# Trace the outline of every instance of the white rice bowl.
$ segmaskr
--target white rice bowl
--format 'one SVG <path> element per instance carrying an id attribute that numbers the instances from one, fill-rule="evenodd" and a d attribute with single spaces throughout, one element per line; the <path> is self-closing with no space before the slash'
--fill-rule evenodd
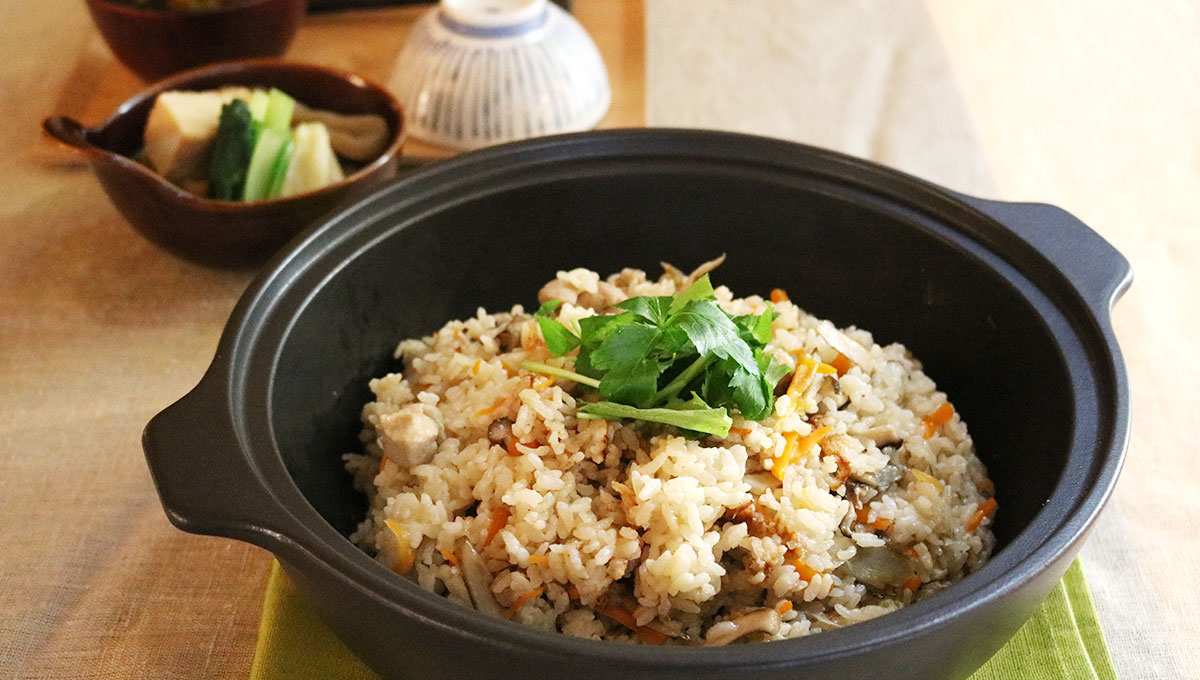
<path id="1" fill-rule="evenodd" d="M 980 567 L 992 551 L 993 488 L 962 421 L 951 411 L 946 398 L 902 345 L 879 346 L 864 329 L 839 329 L 780 299 L 767 351 L 791 367 L 805 356 L 825 365 L 800 394 L 779 396 L 773 414 L 755 423 L 735 413 L 729 437 L 688 439 L 671 427 L 642 422 L 575 418 L 576 403 L 587 391 L 572 382 L 530 372 L 518 366 L 525 359 L 554 362 L 535 322 L 523 307 L 448 323 L 430 337 L 401 341 L 396 352 L 406 370 L 370 381 L 375 400 L 362 409 L 364 452 L 345 455 L 348 469 L 370 500 L 370 512 L 351 538 L 381 562 L 446 598 L 535 627 L 587 638 L 657 644 L 719 644 L 798 637 L 871 619 L 933 594 Z M 656 282 L 630 268 L 606 278 L 582 269 L 559 273 L 541 295 L 563 299 L 559 320 L 580 319 L 629 296 L 673 294 L 692 280 L 671 266 Z M 761 314 L 768 304 L 761 296 L 738 298 L 719 286 L 717 303 L 731 314 Z M 778 479 L 772 472 L 790 437 L 802 443 Z M 806 434 L 829 427 L 820 442 L 804 446 Z"/>

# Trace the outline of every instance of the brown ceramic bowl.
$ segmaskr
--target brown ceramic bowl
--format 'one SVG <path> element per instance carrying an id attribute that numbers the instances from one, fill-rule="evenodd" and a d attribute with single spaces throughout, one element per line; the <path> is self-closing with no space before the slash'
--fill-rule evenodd
<path id="1" fill-rule="evenodd" d="M 50 136 L 86 157 L 109 197 L 128 222 L 150 240 L 175 254 L 206 264 L 221 266 L 244 266 L 258 264 L 313 221 L 342 202 L 359 198 L 395 175 L 401 163 L 400 152 L 404 129 L 400 105 L 386 90 L 355 75 L 323 67 L 272 60 L 252 60 L 220 64 L 189 71 L 160 82 L 126 100 L 107 121 L 91 129 L 65 116 L 48 118 L 42 126 Z M 168 90 L 205 90 L 229 85 L 276 87 L 309 106 L 348 114 L 375 114 L 383 117 L 389 126 L 390 142 L 382 154 L 335 184 L 313 191 L 284 198 L 244 203 L 207 199 L 180 189 L 134 159 L 143 146 L 143 134 L 148 116 L 158 94 Z"/>
<path id="2" fill-rule="evenodd" d="M 305 15 L 307 0 L 246 0 L 218 9 L 194 11 L 142 9 L 114 0 L 86 0 L 94 22 L 117 59 L 148 82 L 183 70 L 211 63 L 246 58 L 280 56 L 286 50 Z"/>

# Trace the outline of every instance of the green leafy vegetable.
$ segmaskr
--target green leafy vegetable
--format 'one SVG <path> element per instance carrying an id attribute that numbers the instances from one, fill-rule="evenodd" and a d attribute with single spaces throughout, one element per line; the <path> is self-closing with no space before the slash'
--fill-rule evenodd
<path id="1" fill-rule="evenodd" d="M 577 417 L 585 419 L 603 418 L 608 419 L 629 418 L 661 423 L 675 426 L 685 430 L 723 437 L 727 436 L 733 421 L 724 408 L 712 408 L 697 396 L 693 394 L 693 399 L 688 402 L 675 402 L 665 407 L 642 408 L 606 401 L 582 404 L 577 410 Z"/>
<path id="2" fill-rule="evenodd" d="M 771 306 L 761 315 L 732 316 L 719 307 L 707 274 L 674 296 L 635 297 L 618 304 L 619 313 L 580 319 L 578 336 L 552 316 L 560 301 L 548 301 L 535 314 L 550 353 L 560 357 L 578 348 L 572 375 L 592 381 L 604 401 L 579 406 L 580 418 L 632 418 L 674 425 L 690 431 L 725 436 L 729 428 L 727 408 L 737 409 L 745 419 L 761 420 L 774 409 L 774 387 L 789 370 L 763 351 L 771 336 L 771 324 L 776 315 Z M 541 370 L 524 363 L 525 368 L 562 377 L 565 369 Z M 691 393 L 691 401 L 678 401 L 677 395 Z"/>
<path id="3" fill-rule="evenodd" d="M 208 171 L 208 181 L 207 197 L 224 200 L 237 200 L 241 195 L 254 144 L 255 132 L 251 113 L 246 101 L 235 99 L 222 106 Z"/>
<path id="4" fill-rule="evenodd" d="M 277 155 L 269 173 L 268 186 L 266 196 L 272 198 L 279 196 L 289 167 L 291 162 L 295 147 L 293 140 L 289 137 Z"/>
<path id="5" fill-rule="evenodd" d="M 292 115 L 295 107 L 295 100 L 280 90 L 273 88 L 268 91 L 266 103 L 261 120 L 263 127 L 284 132 L 290 131 Z"/>
<path id="6" fill-rule="evenodd" d="M 549 350 L 557 356 L 561 356 L 579 345 L 579 337 L 566 328 L 563 324 L 549 315 L 561 304 L 561 300 L 549 300 L 541 305 L 535 316 L 541 332 Z"/>
<path id="7" fill-rule="evenodd" d="M 520 362 L 520 366 L 534 372 L 559 377 L 577 382 L 595 388 L 599 387 L 599 381 L 593 378 L 579 374 L 573 371 L 543 363 L 530 360 Z"/>
<path id="8" fill-rule="evenodd" d="M 249 108 L 255 122 L 261 125 L 265 118 L 267 109 L 269 104 L 269 96 L 266 90 L 256 89 L 252 93 L 249 102 Z"/>
<path id="9" fill-rule="evenodd" d="M 758 316 L 748 315 L 733 317 L 734 322 L 744 334 L 748 334 L 747 343 L 751 340 L 763 345 L 770 341 L 772 334 L 771 324 L 775 317 L 773 310 L 774 305 L 769 300 L 766 304 L 768 312 Z"/>
<path id="10" fill-rule="evenodd" d="M 639 319 L 657 325 L 663 325 L 668 316 L 672 313 L 670 308 L 674 303 L 674 297 L 652 297 L 642 296 L 628 299 L 617 305 L 620 308 L 631 312 Z"/>
<path id="11" fill-rule="evenodd" d="M 752 350 L 741 337 L 736 326 L 727 314 L 713 302 L 706 300 L 700 300 L 690 304 L 672 318 L 680 325 L 701 355 L 714 354 L 721 358 L 730 359 L 748 370 L 756 370 Z"/>
<path id="12" fill-rule="evenodd" d="M 668 308 L 668 314 L 675 314 L 683 310 L 689 303 L 715 299 L 714 291 L 707 273 L 683 291 L 675 295 Z"/>
<path id="13" fill-rule="evenodd" d="M 247 170 L 242 199 L 252 201 L 273 198 L 279 194 L 290 162 L 293 147 L 290 130 L 291 118 L 296 102 L 288 95 L 277 89 L 271 89 L 264 98 L 255 94 L 252 98 L 250 109 L 256 123 L 257 135 Z"/>
<path id="14" fill-rule="evenodd" d="M 242 200 L 253 201 L 269 198 L 273 171 L 280 155 L 285 152 L 290 140 L 290 135 L 271 128 L 264 128 L 259 133 L 247 171 Z"/>
<path id="15" fill-rule="evenodd" d="M 712 361 L 714 357 L 701 355 L 697 358 L 677 375 L 664 387 L 655 394 L 651 404 L 656 404 L 671 399 L 705 370 Z"/>

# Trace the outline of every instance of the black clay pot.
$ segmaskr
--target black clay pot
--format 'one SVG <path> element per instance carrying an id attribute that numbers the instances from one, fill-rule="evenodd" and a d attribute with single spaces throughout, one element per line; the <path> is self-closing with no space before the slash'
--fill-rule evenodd
<path id="1" fill-rule="evenodd" d="M 1110 323 L 1110 307 L 1132 280 L 1128 262 L 1092 231 L 1064 211 L 1045 205 L 1000 203 L 965 197 L 866 161 L 777 140 L 700 131 L 640 130 L 585 133 L 519 143 L 458 157 L 399 180 L 308 232 L 261 275 L 236 307 L 209 372 L 195 390 L 151 420 L 143 439 L 148 461 L 167 514 L 183 530 L 237 538 L 268 548 L 345 643 L 385 676 L 401 678 L 787 678 L 924 680 L 965 678 L 1013 634 L 1067 569 L 1116 481 L 1128 439 L 1130 405 L 1127 378 Z M 784 287 L 798 304 L 819 316 L 869 329 L 880 343 L 902 342 L 912 350 L 967 422 L 996 487 L 998 550 L 985 567 L 939 595 L 873 621 L 803 639 L 717 648 L 671 648 L 600 643 L 545 633 L 464 608 L 401 579 L 355 548 L 345 537 L 366 510 L 341 465 L 340 454 L 358 449 L 359 413 L 370 378 L 394 369 L 392 351 L 399 339 L 430 333 L 449 319 L 536 302 L 536 290 L 558 270 L 582 266 L 606 273 L 629 265 L 653 271 L 662 259 L 689 268 L 722 252 L 729 256 L 714 278 L 742 296 Z"/>

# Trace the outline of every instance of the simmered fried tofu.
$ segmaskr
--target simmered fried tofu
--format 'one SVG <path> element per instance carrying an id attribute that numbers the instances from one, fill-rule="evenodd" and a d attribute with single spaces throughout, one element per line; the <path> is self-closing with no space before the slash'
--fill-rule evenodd
<path id="1" fill-rule="evenodd" d="M 188 179 L 205 176 L 209 154 L 218 125 L 222 106 L 236 98 L 249 100 L 251 92 L 248 88 L 231 87 L 218 90 L 201 92 L 170 91 L 159 94 L 146 124 L 143 158 L 152 169 L 172 182 L 180 183 Z"/>

